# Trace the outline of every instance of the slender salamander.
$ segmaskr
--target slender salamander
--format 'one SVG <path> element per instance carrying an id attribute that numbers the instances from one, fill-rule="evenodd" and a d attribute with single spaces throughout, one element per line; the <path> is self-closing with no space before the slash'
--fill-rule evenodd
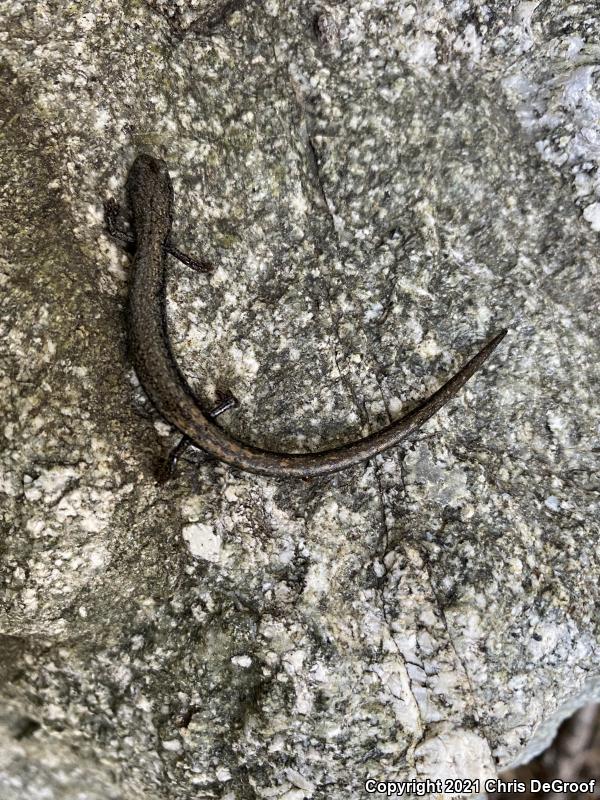
<path id="1" fill-rule="evenodd" d="M 170 347 L 167 330 L 165 289 L 167 251 L 170 247 L 173 201 L 173 187 L 166 165 L 160 160 L 143 153 L 136 158 L 128 176 L 127 189 L 135 234 L 135 250 L 129 294 L 128 320 L 130 351 L 135 370 L 144 389 L 157 410 L 196 446 L 223 462 L 243 470 L 278 477 L 309 477 L 338 471 L 368 459 L 397 444 L 419 428 L 451 399 L 483 364 L 507 333 L 503 330 L 495 336 L 449 380 L 431 396 L 406 415 L 371 435 L 338 447 L 311 453 L 295 453 L 273 452 L 239 442 L 210 420 L 200 407 L 189 385 L 178 367 Z"/>

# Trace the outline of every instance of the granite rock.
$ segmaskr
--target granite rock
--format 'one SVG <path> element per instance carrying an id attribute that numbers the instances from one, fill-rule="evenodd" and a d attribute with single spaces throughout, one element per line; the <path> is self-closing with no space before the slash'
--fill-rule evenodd
<path id="1" fill-rule="evenodd" d="M 0 796 L 5 800 L 340 798 L 363 796 L 365 779 L 486 778 L 540 750 L 565 713 L 599 694 L 599 494 L 598 237 L 600 226 L 599 19 L 594 3 L 365 0 L 346 2 L 74 2 L 1 0 L 1 304 Z M 168 295 L 170 333 L 178 361 L 204 406 L 229 387 L 241 403 L 221 423 L 241 439 L 275 449 L 310 450 L 349 440 L 393 420 L 434 390 L 499 328 L 510 332 L 490 363 L 413 439 L 362 466 L 311 482 L 281 481 L 240 473 L 190 450 L 171 482 L 156 484 L 156 467 L 178 437 L 146 401 L 128 361 L 125 334 L 128 258 L 103 231 L 103 200 L 122 197 L 128 167 L 142 150 L 166 158 L 176 187 L 176 243 L 216 264 L 210 279 L 172 262 Z"/>

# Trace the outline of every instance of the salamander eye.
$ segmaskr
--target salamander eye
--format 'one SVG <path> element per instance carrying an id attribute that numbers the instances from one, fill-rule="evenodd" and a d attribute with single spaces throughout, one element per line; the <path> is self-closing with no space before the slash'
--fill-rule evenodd
<path id="1" fill-rule="evenodd" d="M 159 177 L 168 174 L 166 166 L 162 160 L 153 157 L 148 154 L 142 153 L 137 156 L 131 168 L 131 173 L 136 175 L 139 179 L 143 179 L 144 175 L 155 177 Z"/>

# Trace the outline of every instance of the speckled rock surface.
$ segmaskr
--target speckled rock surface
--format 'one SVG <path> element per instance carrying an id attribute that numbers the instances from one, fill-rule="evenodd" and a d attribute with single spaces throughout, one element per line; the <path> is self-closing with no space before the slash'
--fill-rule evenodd
<path id="1" fill-rule="evenodd" d="M 0 2 L 2 54 L 0 152 L 1 408 L 0 797 L 4 800 L 340 798 L 365 796 L 364 781 L 453 776 L 481 778 L 540 749 L 563 713 L 598 693 L 599 482 L 598 237 L 600 226 L 599 19 L 594 3 L 361 0 L 311 3 L 13 2 Z M 307 482 L 277 481 L 239 473 L 191 451 L 170 483 L 155 484 L 156 463 L 177 438 L 146 402 L 127 361 L 124 313 L 129 260 L 102 232 L 102 201 L 121 193 L 128 167 L 141 150 L 167 159 L 176 187 L 176 238 L 182 248 L 209 257 L 218 268 L 209 279 L 172 262 L 168 309 L 172 339 L 181 366 L 206 406 L 220 388 L 232 388 L 241 403 L 222 423 L 240 438 L 275 449 L 312 449 L 348 440 L 392 420 L 436 388 L 497 329 L 511 330 L 490 364 L 406 445 L 338 476 Z"/>

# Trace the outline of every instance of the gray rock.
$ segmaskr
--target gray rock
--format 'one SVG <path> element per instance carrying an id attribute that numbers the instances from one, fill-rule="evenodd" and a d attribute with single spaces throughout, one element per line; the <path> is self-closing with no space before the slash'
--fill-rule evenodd
<path id="1" fill-rule="evenodd" d="M 543 748 L 562 715 L 598 693 L 598 336 L 599 125 L 596 65 L 600 36 L 595 4 L 440 2 L 161 3 L 25 3 L 3 0 L 2 14 L 2 228 L 1 433 L 0 796 L 4 799 L 346 798 L 364 794 L 365 779 L 485 778 Z M 210 258 L 218 268 L 209 279 L 172 262 L 168 309 L 172 340 L 182 369 L 206 406 L 219 388 L 232 388 L 241 403 L 222 423 L 239 438 L 274 449 L 315 449 L 377 429 L 428 395 L 502 326 L 511 329 L 501 348 L 459 396 L 405 445 L 350 471 L 311 482 L 278 481 L 240 473 L 191 451 L 170 483 L 156 485 L 155 468 L 177 437 L 146 402 L 127 360 L 124 311 L 129 260 L 103 232 L 102 201 L 121 194 L 128 167 L 141 150 L 167 159 L 176 187 L 176 237 L 181 248 Z"/>

